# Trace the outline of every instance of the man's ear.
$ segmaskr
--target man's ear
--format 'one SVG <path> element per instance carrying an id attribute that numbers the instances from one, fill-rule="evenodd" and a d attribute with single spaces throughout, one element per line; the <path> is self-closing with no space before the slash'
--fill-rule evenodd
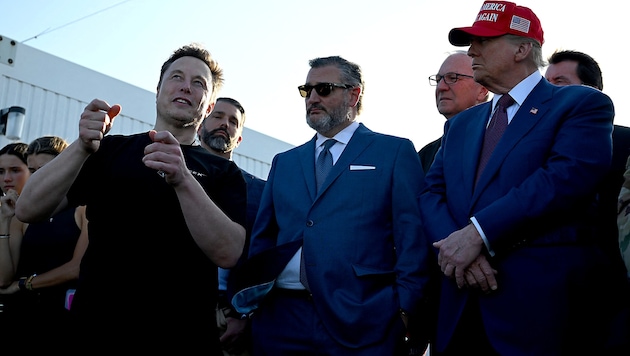
<path id="1" fill-rule="evenodd" d="M 478 102 L 480 103 L 485 102 L 488 97 L 488 89 L 483 86 L 481 86 L 481 87 L 478 94 L 477 101 Z"/>
<path id="2" fill-rule="evenodd" d="M 352 107 L 356 107 L 361 96 L 362 90 L 363 89 L 359 86 L 355 86 L 357 87 L 350 88 L 351 94 L 350 106 Z"/>
<path id="3" fill-rule="evenodd" d="M 529 54 L 532 50 L 534 45 L 530 42 L 522 42 L 520 45 L 519 44 L 515 53 L 515 58 L 516 62 L 520 62 L 528 58 Z"/>
<path id="4" fill-rule="evenodd" d="M 212 102 L 209 106 L 207 110 L 206 109 L 206 113 L 205 117 L 207 117 L 212 111 L 214 107 L 216 102 Z"/>

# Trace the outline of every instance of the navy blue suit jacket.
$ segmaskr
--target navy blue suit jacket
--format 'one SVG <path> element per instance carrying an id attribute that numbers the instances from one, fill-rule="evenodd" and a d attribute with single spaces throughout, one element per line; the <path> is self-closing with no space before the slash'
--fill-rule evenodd
<path id="1" fill-rule="evenodd" d="M 219 276 L 227 279 L 227 292 L 231 294 L 234 288 L 232 285 L 234 284 L 238 285 L 239 282 L 235 281 L 236 278 L 244 278 L 242 276 L 238 277 L 238 273 L 232 273 L 242 265 L 247 258 L 248 254 L 252 228 L 258 209 L 263 189 L 266 181 L 257 177 L 241 168 L 241 172 L 247 188 L 246 226 L 245 224 L 246 234 L 246 239 L 242 254 L 236 266 L 229 270 L 219 268 Z"/>
<path id="2" fill-rule="evenodd" d="M 400 307 L 414 315 L 423 296 L 423 288 L 428 280 L 427 256 L 430 252 L 428 243 L 423 233 L 419 208 L 417 201 L 424 186 L 423 171 L 413 144 L 407 139 L 372 132 L 361 124 L 357 129 L 317 195 L 315 177 L 315 138 L 300 146 L 279 154 L 274 157 L 255 223 L 250 248 L 250 258 L 280 246 L 299 245 L 301 240 L 314 305 L 326 328 L 338 342 L 349 347 L 362 347 L 383 339 L 388 328 L 401 326 Z"/>
<path id="3" fill-rule="evenodd" d="M 241 169 L 243 177 L 246 183 L 247 191 L 247 209 L 246 218 L 247 216 L 246 225 L 246 242 L 241 260 L 246 259 L 249 252 L 249 245 L 251 237 L 251 233 L 257 212 L 259 207 L 262 194 L 265 184 L 265 180 L 261 179 L 242 169 Z"/>
<path id="4" fill-rule="evenodd" d="M 542 79 L 525 100 L 508 127 L 475 187 L 475 177 L 486 124 L 491 112 L 491 102 L 472 107 L 447 121 L 441 147 L 426 177 L 427 191 L 421 196 L 421 212 L 423 216 L 425 232 L 430 240 L 437 241 L 466 226 L 473 215 L 477 219 L 496 255 L 489 260 L 498 273 L 498 290 L 486 295 L 470 289 L 458 289 L 454 281 L 443 277 L 442 283 L 436 348 L 443 351 L 451 337 L 468 298 L 475 293 L 488 337 L 498 353 L 507 355 L 536 354 L 561 354 L 569 342 L 579 347 L 582 340 L 596 341 L 605 325 L 589 321 L 590 315 L 599 319 L 601 312 L 593 310 L 606 304 L 606 284 L 601 282 L 609 263 L 601 250 L 595 247 L 595 188 L 611 165 L 611 138 L 614 109 L 609 97 L 597 90 L 584 86 L 556 87 Z"/>

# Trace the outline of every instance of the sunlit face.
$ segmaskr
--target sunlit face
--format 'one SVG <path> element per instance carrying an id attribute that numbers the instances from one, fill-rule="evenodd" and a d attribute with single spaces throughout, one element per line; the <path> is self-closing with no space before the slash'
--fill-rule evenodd
<path id="1" fill-rule="evenodd" d="M 216 151 L 225 153 L 230 152 L 238 146 L 242 139 L 242 116 L 241 112 L 237 107 L 226 101 L 218 101 L 210 114 L 203 122 L 199 130 L 199 136 L 202 142 L 210 148 Z"/>
<path id="2" fill-rule="evenodd" d="M 27 163 L 28 169 L 32 175 L 33 173 L 52 160 L 56 156 L 51 154 L 45 153 L 39 153 L 37 154 L 29 154 L 27 157 Z"/>
<path id="3" fill-rule="evenodd" d="M 439 77 L 449 73 L 454 73 L 468 75 L 472 77 L 465 77 L 459 76 L 457 82 L 448 85 L 444 79 L 437 84 L 435 92 L 436 98 L 436 104 L 438 111 L 448 119 L 462 111 L 483 101 L 487 95 L 487 90 L 473 79 L 472 61 L 470 57 L 462 53 L 457 53 L 449 56 L 443 63 L 438 72 Z"/>
<path id="4" fill-rule="evenodd" d="M 28 167 L 21 159 L 14 155 L 10 154 L 0 155 L 0 187 L 4 193 L 11 189 L 15 190 L 19 194 L 20 194 L 30 174 Z"/>
<path id="5" fill-rule="evenodd" d="M 577 70 L 578 62 L 571 60 L 567 60 L 554 64 L 549 64 L 546 70 L 545 74 L 545 78 L 551 83 L 556 85 L 563 86 L 574 84 L 578 85 L 583 84 L 577 74 Z"/>
<path id="6" fill-rule="evenodd" d="M 498 37 L 472 37 L 470 46 L 467 54 L 472 57 L 472 66 L 475 80 L 486 87 L 489 91 L 496 92 L 501 92 L 504 87 L 504 83 L 513 81 L 513 68 L 515 64 L 514 57 L 518 50 L 518 46 L 511 42 L 503 35 Z"/>
<path id="7" fill-rule="evenodd" d="M 327 133 L 336 128 L 348 125 L 352 121 L 351 117 L 350 96 L 353 89 L 335 88 L 328 96 L 319 96 L 316 91 L 312 90 L 310 96 L 305 98 L 306 110 L 306 119 L 309 126 L 321 134 Z M 330 83 L 349 84 L 341 82 L 339 69 L 334 66 L 325 66 L 327 67 L 312 68 L 309 72 L 305 84 L 310 85 L 314 85 L 320 83 Z"/>
<path id="8" fill-rule="evenodd" d="M 157 93 L 157 108 L 158 118 L 165 120 L 168 124 L 178 127 L 196 126 L 211 110 L 210 102 L 212 91 L 212 75 L 210 70 L 206 64 L 201 60 L 197 58 L 189 56 L 185 56 L 174 61 L 164 74 L 162 81 Z"/>

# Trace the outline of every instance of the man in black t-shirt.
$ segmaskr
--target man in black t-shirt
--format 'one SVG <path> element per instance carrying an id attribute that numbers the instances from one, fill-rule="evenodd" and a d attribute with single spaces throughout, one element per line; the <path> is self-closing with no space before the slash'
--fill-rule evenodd
<path id="1" fill-rule="evenodd" d="M 75 334 L 78 345 L 105 351 L 127 350 L 148 353 L 176 348 L 180 353 L 195 352 L 221 356 L 214 316 L 217 293 L 217 266 L 227 268 L 234 266 L 241 254 L 245 238 L 246 191 L 241 172 L 234 163 L 214 156 L 201 147 L 194 145 L 198 125 L 211 111 L 223 82 L 222 70 L 205 49 L 193 43 L 176 50 L 162 67 L 156 98 L 157 117 L 154 130 L 129 136 L 106 136 L 122 107 L 96 99 L 87 105 L 79 122 L 79 138 L 55 159 L 32 175 L 32 184 L 26 187 L 16 208 L 16 217 L 25 222 L 37 221 L 52 215 L 58 207 L 83 204 L 87 206 L 90 244 L 82 261 L 78 287 L 72 307 L 78 322 Z"/>

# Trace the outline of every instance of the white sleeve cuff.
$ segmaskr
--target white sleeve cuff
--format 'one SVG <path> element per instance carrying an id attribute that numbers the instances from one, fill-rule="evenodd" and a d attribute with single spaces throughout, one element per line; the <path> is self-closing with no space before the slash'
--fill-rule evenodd
<path id="1" fill-rule="evenodd" d="M 470 218 L 470 221 L 475 227 L 479 233 L 491 257 L 494 257 L 495 253 L 491 248 L 487 239 L 481 227 L 475 217 L 474 216 Z"/>

